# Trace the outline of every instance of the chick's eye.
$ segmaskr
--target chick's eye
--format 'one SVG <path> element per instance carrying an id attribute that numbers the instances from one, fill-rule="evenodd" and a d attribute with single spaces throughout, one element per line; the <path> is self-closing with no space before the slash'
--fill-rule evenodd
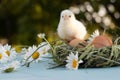
<path id="1" fill-rule="evenodd" d="M 63 15 L 62 18 L 64 17 Z"/>
<path id="2" fill-rule="evenodd" d="M 71 15 L 68 16 L 71 17 Z"/>

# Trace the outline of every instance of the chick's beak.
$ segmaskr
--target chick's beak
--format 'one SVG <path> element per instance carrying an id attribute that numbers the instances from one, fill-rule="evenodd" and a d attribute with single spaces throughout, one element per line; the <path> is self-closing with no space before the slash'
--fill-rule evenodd
<path id="1" fill-rule="evenodd" d="M 64 20 L 68 20 L 69 18 L 66 14 L 64 17 Z"/>

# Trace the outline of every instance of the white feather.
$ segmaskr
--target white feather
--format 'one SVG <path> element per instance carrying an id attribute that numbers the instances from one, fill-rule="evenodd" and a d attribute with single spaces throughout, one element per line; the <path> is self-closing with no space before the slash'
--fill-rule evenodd
<path id="1" fill-rule="evenodd" d="M 75 16 L 74 16 L 73 12 L 72 12 L 69 10 L 64 10 L 61 12 L 61 16 L 59 24 L 57 30 L 58 34 L 61 39 L 65 39 L 69 41 L 75 38 L 84 40 L 85 36 L 87 32 L 85 27 L 80 21 L 76 20 Z"/>

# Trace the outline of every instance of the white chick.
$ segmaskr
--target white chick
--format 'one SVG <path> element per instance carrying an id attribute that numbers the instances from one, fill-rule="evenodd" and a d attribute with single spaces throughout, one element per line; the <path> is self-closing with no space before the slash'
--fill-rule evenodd
<path id="1" fill-rule="evenodd" d="M 59 37 L 64 40 L 70 41 L 74 39 L 78 39 L 83 40 L 85 39 L 85 35 L 87 34 L 86 28 L 81 22 L 76 19 L 72 11 L 68 10 L 63 10 L 61 13 L 60 18 L 60 22 L 59 22 L 57 30 L 58 34 Z"/>

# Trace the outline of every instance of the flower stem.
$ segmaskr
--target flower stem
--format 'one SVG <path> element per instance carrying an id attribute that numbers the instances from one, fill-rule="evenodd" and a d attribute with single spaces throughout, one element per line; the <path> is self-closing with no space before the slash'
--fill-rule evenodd
<path id="1" fill-rule="evenodd" d="M 45 37 L 42 38 L 45 40 L 52 50 L 52 51 L 54 55 L 54 50 L 50 43 L 48 41 Z"/>
<path id="2" fill-rule="evenodd" d="M 46 44 L 39 46 L 30 56 L 26 59 L 26 63 L 30 57 L 40 48 L 48 44 L 46 42 Z"/>

